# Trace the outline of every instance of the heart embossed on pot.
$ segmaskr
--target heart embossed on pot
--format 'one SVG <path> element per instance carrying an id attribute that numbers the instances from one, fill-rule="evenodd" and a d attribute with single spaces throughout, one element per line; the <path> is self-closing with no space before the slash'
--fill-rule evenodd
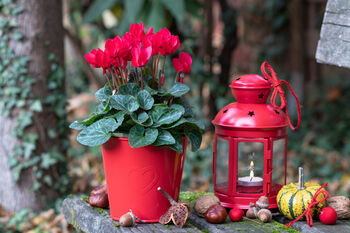
<path id="1" fill-rule="evenodd" d="M 129 172 L 129 180 L 134 181 L 129 184 L 130 189 L 134 191 L 146 193 L 153 189 L 155 190 L 155 188 L 154 188 L 157 184 L 159 180 L 159 175 L 157 171 L 158 170 L 151 166 L 147 167 L 141 168 L 132 168 Z"/>

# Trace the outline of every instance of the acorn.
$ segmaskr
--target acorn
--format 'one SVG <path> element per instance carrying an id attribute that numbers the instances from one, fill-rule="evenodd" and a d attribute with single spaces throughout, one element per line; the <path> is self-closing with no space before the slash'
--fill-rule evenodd
<path id="1" fill-rule="evenodd" d="M 130 227 L 135 225 L 136 223 L 136 219 L 135 215 L 131 212 L 129 212 L 121 216 L 119 222 L 121 226 L 126 227 Z"/>
<path id="2" fill-rule="evenodd" d="M 272 214 L 270 210 L 266 209 L 261 209 L 260 211 L 259 209 L 257 216 L 258 214 L 258 219 L 263 222 L 266 223 L 270 221 L 271 221 L 272 217 Z"/>
<path id="3" fill-rule="evenodd" d="M 256 218 L 255 211 L 256 213 L 256 208 L 255 207 L 250 207 L 247 211 L 246 213 L 246 217 L 250 219 L 255 219 Z"/>
<path id="4" fill-rule="evenodd" d="M 268 199 L 266 196 L 260 196 L 258 200 L 257 202 L 256 200 L 256 206 L 260 209 L 268 209 L 269 205 L 270 207 Z"/>
<path id="5" fill-rule="evenodd" d="M 135 225 L 136 223 L 136 219 L 143 223 L 145 222 L 143 221 L 133 214 L 132 210 L 130 209 L 131 210 L 127 213 L 121 216 L 119 220 L 119 224 L 124 227 L 131 227 Z"/>

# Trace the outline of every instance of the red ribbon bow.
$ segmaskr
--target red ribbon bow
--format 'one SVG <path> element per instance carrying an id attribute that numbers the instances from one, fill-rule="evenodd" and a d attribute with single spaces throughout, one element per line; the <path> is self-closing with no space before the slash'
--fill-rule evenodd
<path id="1" fill-rule="evenodd" d="M 309 226 L 312 227 L 313 223 L 312 215 L 311 210 L 314 206 L 328 199 L 329 195 L 327 191 L 321 189 L 328 185 L 328 183 L 327 183 L 323 185 L 314 193 L 313 197 L 307 208 L 303 213 L 303 214 L 298 217 L 298 218 L 287 224 L 284 224 L 288 227 L 289 227 L 294 223 L 299 220 L 305 215 Z M 317 197 L 322 193 L 326 194 L 325 195 L 325 197 L 318 201 L 316 201 Z"/>
<path id="2" fill-rule="evenodd" d="M 283 80 L 278 80 L 278 79 L 275 72 L 271 66 L 265 61 L 264 61 L 261 66 L 261 70 L 265 78 L 269 80 L 272 84 L 273 90 L 270 101 L 271 101 L 272 106 L 278 109 L 283 109 L 285 106 L 286 110 L 286 114 L 287 116 L 288 122 L 292 130 L 298 129 L 300 124 L 300 106 L 299 101 L 296 95 L 287 81 Z M 296 126 L 294 127 L 291 121 L 289 116 L 288 109 L 284 93 L 284 91 L 281 86 L 281 82 L 282 83 L 286 84 L 296 101 L 297 105 L 298 117 L 298 121 Z M 279 94 L 281 101 L 281 105 L 279 106 L 276 105 L 276 102 L 277 96 Z M 271 76 L 266 72 L 266 68 L 267 68 L 271 75 Z"/>

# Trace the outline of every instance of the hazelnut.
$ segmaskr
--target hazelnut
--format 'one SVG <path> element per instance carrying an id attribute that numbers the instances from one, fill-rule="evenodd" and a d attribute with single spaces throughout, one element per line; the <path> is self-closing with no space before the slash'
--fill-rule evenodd
<path id="1" fill-rule="evenodd" d="M 272 214 L 270 210 L 266 209 L 261 209 L 260 211 L 259 209 L 257 216 L 258 214 L 258 219 L 263 222 L 265 223 L 271 221 L 272 217 Z"/>
<path id="2" fill-rule="evenodd" d="M 216 196 L 212 195 L 205 195 L 200 197 L 196 200 L 196 201 L 194 205 L 194 209 L 198 216 L 203 217 L 205 217 L 205 214 L 209 207 L 215 204 L 220 204 L 220 200 Z"/>
<path id="3" fill-rule="evenodd" d="M 213 204 L 215 205 L 210 206 L 206 212 L 205 215 L 206 220 L 211 223 L 222 223 L 226 220 L 227 214 L 227 213 L 226 209 L 222 206 L 218 204 Z"/>

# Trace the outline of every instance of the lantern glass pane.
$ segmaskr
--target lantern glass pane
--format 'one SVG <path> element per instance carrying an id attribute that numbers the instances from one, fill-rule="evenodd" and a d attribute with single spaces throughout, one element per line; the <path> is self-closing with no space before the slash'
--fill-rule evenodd
<path id="1" fill-rule="evenodd" d="M 286 154 L 285 148 L 286 144 L 286 140 L 287 139 L 283 138 L 282 139 L 274 140 L 273 143 L 273 165 L 272 180 L 273 184 L 272 187 L 272 191 L 278 191 L 282 185 L 286 184 L 285 183 L 285 152 Z"/>
<path id="2" fill-rule="evenodd" d="M 264 153 L 264 142 L 238 142 L 238 157 L 237 178 L 238 178 L 237 182 L 237 186 L 236 190 L 240 193 L 260 193 L 263 191 Z"/>
<path id="3" fill-rule="evenodd" d="M 219 137 L 217 137 L 217 141 L 216 146 L 217 144 L 216 153 L 216 187 L 221 190 L 224 191 L 228 191 L 228 177 L 229 171 L 228 167 L 229 159 L 229 141 Z"/>

